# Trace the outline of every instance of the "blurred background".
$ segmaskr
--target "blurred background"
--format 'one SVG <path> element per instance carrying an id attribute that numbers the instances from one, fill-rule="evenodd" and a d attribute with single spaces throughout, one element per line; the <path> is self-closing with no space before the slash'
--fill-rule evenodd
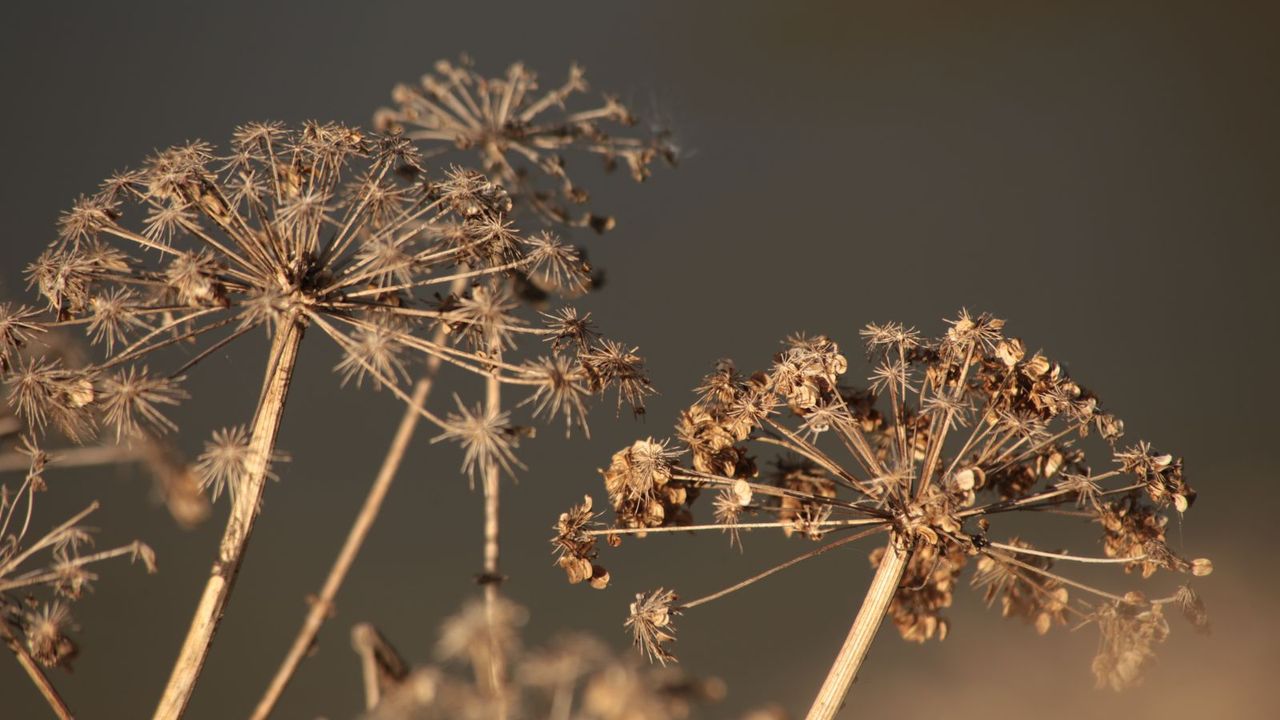
<path id="1" fill-rule="evenodd" d="M 1272 3 L 857 3 L 846 2 L 394 3 L 316 2 L 19 3 L 6 7 L 1 50 L 3 169 L 0 175 L 0 297 L 29 300 L 22 269 L 52 236 L 57 214 L 115 170 L 139 163 L 151 150 L 200 136 L 222 146 L 237 123 L 259 119 L 368 121 L 397 81 L 412 82 L 436 60 L 468 53 L 490 74 L 522 59 L 551 83 L 576 59 L 594 86 L 673 126 L 686 158 L 641 186 L 582 165 L 574 173 L 620 224 L 604 237 L 580 235 L 609 282 L 580 303 L 607 333 L 641 346 L 660 392 L 641 423 L 597 405 L 589 441 L 548 428 L 521 449 L 529 471 L 503 495 L 505 590 L 532 612 L 525 640 L 534 645 L 563 630 L 587 630 L 625 647 L 622 622 L 633 593 L 663 585 L 695 598 L 810 547 L 804 540 L 749 534 L 741 556 L 722 536 L 656 536 L 603 555 L 614 581 L 603 593 L 566 585 L 547 544 L 556 515 L 587 492 L 604 499 L 596 470 L 633 438 L 664 435 L 714 360 L 731 356 L 746 371 L 764 367 L 786 333 L 827 333 L 859 358 L 857 330 L 868 321 L 899 320 L 936 334 L 961 306 L 1008 318 L 1008 331 L 1064 363 L 1141 437 L 1183 456 L 1199 503 L 1169 535 L 1190 556 L 1212 556 L 1217 572 L 1197 585 L 1213 616 L 1214 634 L 1198 637 L 1179 619 L 1144 687 L 1120 695 L 1095 689 L 1089 668 L 1097 633 L 1057 628 L 1045 638 L 984 608 L 977 593 L 960 589 L 946 642 L 909 646 L 886 625 L 842 716 L 953 717 L 1272 717 L 1280 658 L 1276 563 L 1265 542 L 1280 498 L 1273 456 L 1277 424 L 1277 235 L 1280 230 L 1280 13 Z M 245 716 L 282 658 L 372 479 L 401 411 L 390 394 L 339 388 L 331 343 L 308 341 L 279 442 L 293 458 L 267 492 L 261 521 L 189 718 Z M 412 661 L 429 661 L 440 621 L 476 592 L 482 500 L 459 474 L 460 451 L 421 435 L 337 604 L 337 612 L 285 696 L 279 718 L 352 717 L 361 705 L 360 679 L 347 634 L 355 621 L 374 621 Z M 37 524 L 50 525 L 98 497 L 102 547 L 142 537 L 157 549 L 161 573 L 107 565 L 93 595 L 75 605 L 82 651 L 73 675 L 53 673 L 70 704 L 88 718 L 148 717 L 166 678 L 223 527 L 225 502 L 201 528 L 184 532 L 155 500 L 146 474 L 129 468 L 50 474 Z M 708 716 L 725 718 L 773 701 L 802 717 L 855 612 L 871 573 L 861 544 L 814 560 L 683 617 L 677 651 L 689 672 L 724 678 L 730 693 Z M 262 369 L 261 338 L 203 363 L 189 380 L 178 442 L 194 456 L 212 428 L 249 421 Z M 14 661 L 0 657 L 0 693 L 7 718 L 43 717 L 47 710 Z M 474 379 L 449 374 L 434 401 L 481 392 Z"/>

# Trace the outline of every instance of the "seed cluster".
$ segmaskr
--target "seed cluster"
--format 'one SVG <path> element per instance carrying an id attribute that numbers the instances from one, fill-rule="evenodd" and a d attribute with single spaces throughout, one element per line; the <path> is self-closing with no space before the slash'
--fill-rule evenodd
<path id="1" fill-rule="evenodd" d="M 80 325 L 107 356 L 102 362 L 71 370 L 56 360 L 34 359 L 15 365 L 8 381 L 12 406 L 37 432 L 52 424 L 76 441 L 94 435 L 97 409 L 119 439 L 176 429 L 166 412 L 187 397 L 181 381 L 197 361 L 260 326 L 272 331 L 288 322 L 318 328 L 345 353 L 336 369 L 344 382 L 369 383 L 404 397 L 410 359 L 436 357 L 467 370 L 531 390 L 536 415 L 563 416 L 568 426 L 585 427 L 585 400 L 613 386 L 638 409 L 649 389 L 640 358 L 627 346 L 597 337 L 586 318 L 566 308 L 544 317 L 540 327 L 521 320 L 513 289 L 515 273 L 538 278 L 544 287 L 577 293 L 589 280 L 589 268 L 576 251 L 546 232 L 524 237 L 511 225 L 509 195 L 481 174 L 457 168 L 431 180 L 408 138 L 369 134 L 349 126 L 310 123 L 296 130 L 272 123 L 254 123 L 236 131 L 229 155 L 219 155 L 199 141 L 158 152 L 139 170 L 119 173 L 62 217 L 60 236 L 28 271 L 55 317 L 48 325 Z M 469 470 L 492 462 L 511 468 L 516 437 L 505 415 L 490 416 L 463 407 L 447 418 L 432 416 L 448 438 L 464 442 Z M 247 449 L 244 430 L 228 429 L 216 435 L 200 465 L 216 494 L 234 477 Z M 0 318 L 4 365 L 13 364 L 13 349 L 42 327 L 31 309 L 6 307 Z M 177 370 L 155 373 L 146 362 L 156 351 L 175 344 L 199 349 Z M 500 360 L 527 336 L 551 341 L 553 353 L 516 363 Z M 425 336 L 422 329 L 443 326 L 449 334 L 443 343 Z"/>
<path id="2" fill-rule="evenodd" d="M 1058 574 L 1053 566 L 1071 562 L 1117 564 L 1146 578 L 1163 569 L 1200 577 L 1213 569 L 1207 559 L 1186 559 L 1169 546 L 1164 531 L 1169 512 L 1185 513 L 1197 497 L 1184 478 L 1182 460 L 1144 443 L 1122 445 L 1124 425 L 1057 363 L 1003 333 L 1003 320 L 961 311 L 941 337 L 926 341 L 916 330 L 897 324 L 869 325 L 861 332 L 873 370 L 865 390 L 844 384 L 849 361 L 829 337 L 789 338 L 769 369 L 744 378 L 729 361 L 721 361 L 698 389 L 699 398 L 676 422 L 678 444 L 646 438 L 617 453 L 603 475 L 615 518 L 610 527 L 579 531 L 572 544 L 557 538 L 563 563 L 597 557 L 593 540 L 676 530 L 727 530 L 738 545 L 743 532 L 764 527 L 827 544 L 720 593 L 679 604 L 669 590 L 642 596 L 633 606 L 629 622 L 637 643 L 656 659 L 669 660 L 673 616 L 798 562 L 878 531 L 911 556 L 887 612 L 904 638 L 916 642 L 945 638 L 951 625 L 945 616 L 962 571 L 974 560 L 973 585 L 1006 616 L 1022 618 L 1042 634 L 1070 619 L 1097 624 L 1111 643 L 1099 658 L 1115 656 L 1115 638 L 1140 631 L 1147 649 L 1164 638 L 1149 628 L 1163 605 L 1178 602 L 1197 626 L 1204 626 L 1203 606 L 1188 585 L 1171 597 L 1148 600 L 1141 594 L 1116 595 Z M 1101 556 L 1042 550 L 1015 536 L 998 542 L 991 529 L 1004 514 L 1032 511 L 1046 523 L 1061 517 L 1089 520 L 1101 528 Z M 1100 683 L 1115 686 L 1133 683 L 1146 662 L 1098 660 Z M 715 490 L 713 523 L 696 525 L 692 506 L 702 490 Z M 1085 454 L 1104 456 L 1111 466 L 1095 471 Z M 879 567 L 887 547 L 872 552 L 872 566 Z M 756 458 L 759 449 L 772 452 L 771 463 Z"/>
<path id="3" fill-rule="evenodd" d="M 491 179 L 507 188 L 520 203 L 547 221 L 572 226 L 588 226 L 601 233 L 614 228 L 615 218 L 587 212 L 576 213 L 570 208 L 588 203 L 589 192 L 570 178 L 565 151 L 574 150 L 601 158 L 607 171 L 623 164 L 636 181 L 646 180 L 655 159 L 674 164 L 679 154 L 667 131 L 661 129 L 644 136 L 628 131 L 638 120 L 615 96 L 606 95 L 599 106 L 571 111 L 565 109 L 570 100 L 588 90 L 583 68 L 573 64 L 564 83 L 541 91 L 536 74 L 519 62 L 510 66 L 502 77 L 489 78 L 479 74 L 465 57 L 460 63 L 438 61 L 432 73 L 423 74 L 418 85 L 400 84 L 391 93 L 396 107 L 381 109 L 374 119 L 379 130 L 402 133 L 421 142 L 432 156 L 453 147 L 478 153 L 482 166 Z"/>

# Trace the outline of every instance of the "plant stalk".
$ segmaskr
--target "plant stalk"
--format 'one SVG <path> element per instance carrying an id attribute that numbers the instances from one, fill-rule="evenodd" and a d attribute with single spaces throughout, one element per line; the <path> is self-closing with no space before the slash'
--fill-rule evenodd
<path id="1" fill-rule="evenodd" d="M 4 619 L 0 618 L 0 634 L 15 656 L 19 663 L 45 699 L 56 716 L 61 720 L 74 720 L 74 716 L 55 688 L 39 666 L 22 644 L 21 640 L 14 635 Z"/>
<path id="2" fill-rule="evenodd" d="M 184 713 L 206 659 L 241 565 L 258 511 L 297 357 L 304 330 L 295 315 L 280 323 L 274 337 L 260 397 L 252 426 L 246 472 L 232 496 L 232 508 L 210 575 L 167 685 L 154 715 L 154 720 L 176 720 Z"/>
<path id="3" fill-rule="evenodd" d="M 505 693 L 506 670 L 505 666 L 506 658 L 502 657 L 494 631 L 499 597 L 499 586 L 502 580 L 500 572 L 500 515 L 500 469 L 495 461 L 485 469 L 484 486 L 484 564 L 483 569 L 484 597 L 490 637 L 490 689 L 498 700 L 498 720 L 506 720 L 507 712 Z M 489 412 L 498 412 L 501 404 L 501 385 L 495 373 L 486 379 L 486 402 Z"/>
<path id="4" fill-rule="evenodd" d="M 265 693 L 251 715 L 252 720 L 263 720 L 270 715 L 283 692 L 312 646 L 322 626 L 331 614 L 336 596 L 362 545 L 377 518 L 388 491 L 398 471 L 421 416 L 418 409 L 426 403 L 441 361 L 438 356 L 428 359 L 426 373 L 416 383 L 388 452 L 360 511 L 329 573 L 319 594 L 312 603 L 301 629 Z"/>
<path id="5" fill-rule="evenodd" d="M 888 545 L 861 607 L 829 672 L 807 715 L 807 720 L 831 720 L 841 707 L 882 622 L 908 563 L 911 552 L 892 539 Z"/>

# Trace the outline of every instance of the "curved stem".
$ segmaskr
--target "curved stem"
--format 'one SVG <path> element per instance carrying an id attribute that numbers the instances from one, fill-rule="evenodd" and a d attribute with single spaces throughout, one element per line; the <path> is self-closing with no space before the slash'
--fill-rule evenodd
<path id="1" fill-rule="evenodd" d="M 204 664 L 239 570 L 255 521 L 275 444 L 303 333 L 302 326 L 294 316 L 281 324 L 274 337 L 266 374 L 254 419 L 245 474 L 237 491 L 232 494 L 232 508 L 210 575 L 167 685 L 154 715 L 154 720 L 176 720 L 184 713 Z"/>
<path id="2" fill-rule="evenodd" d="M 906 568 L 910 555 L 909 550 L 900 546 L 896 540 L 891 540 L 886 547 L 885 552 L 860 609 L 838 654 L 824 682 L 807 715 L 808 720 L 830 720 L 841 707 L 862 663 L 881 624 Z"/>

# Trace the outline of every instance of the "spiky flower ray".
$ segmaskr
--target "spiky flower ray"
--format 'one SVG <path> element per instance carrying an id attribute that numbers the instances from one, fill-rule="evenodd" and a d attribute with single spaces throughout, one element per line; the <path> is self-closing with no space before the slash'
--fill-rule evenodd
<path id="1" fill-rule="evenodd" d="M 616 386 L 627 399 L 640 401 L 631 374 L 643 377 L 640 358 L 626 358 L 630 371 L 602 374 L 589 368 L 601 358 L 617 355 L 614 346 L 599 342 L 559 347 L 544 362 L 502 361 L 500 353 L 528 340 L 557 339 L 565 330 L 557 320 L 542 328 L 517 318 L 518 305 L 504 300 L 518 274 L 538 269 L 571 286 L 570 273 L 586 274 L 585 264 L 573 262 L 574 251 L 545 237 L 526 239 L 506 219 L 512 205 L 504 190 L 477 173 L 455 168 L 437 178 L 427 177 L 410 142 L 400 137 L 372 135 L 343 125 L 310 123 L 296 130 L 268 122 L 238 128 L 226 155 L 199 141 L 157 152 L 141 169 L 117 174 L 62 216 L 59 238 L 29 267 L 30 284 L 42 293 L 54 318 L 46 326 L 80 326 L 107 352 L 100 362 L 72 370 L 52 361 L 18 367 L 10 401 L 30 425 L 54 425 L 77 441 L 93 435 L 100 414 L 125 438 L 142 426 L 155 432 L 174 428 L 162 409 L 185 397 L 177 382 L 206 358 L 259 327 L 275 338 L 246 463 L 238 477 L 206 477 L 212 487 L 231 486 L 234 505 L 214 572 L 180 662 L 159 716 L 182 712 L 238 567 L 275 449 L 275 432 L 304 328 L 316 329 L 339 345 L 345 356 L 336 370 L 347 380 L 367 381 L 406 400 L 407 363 L 417 358 L 437 358 L 497 383 L 524 387 L 534 398 L 560 388 L 561 377 L 550 377 L 541 367 L 563 367 L 594 395 Z M 33 331 L 29 310 L 4 308 L 5 364 L 13 347 Z M 152 372 L 162 348 L 188 347 L 188 359 L 172 372 Z M 540 406 L 547 414 L 572 413 L 572 424 L 586 427 L 575 403 Z M 457 426 L 419 406 L 422 415 L 446 431 Z M 445 327 L 443 340 L 421 330 Z"/>
<path id="2" fill-rule="evenodd" d="M 904 638 L 917 642 L 946 636 L 950 623 L 942 615 L 970 558 L 977 558 L 974 585 L 1007 616 L 1022 618 L 1042 633 L 1069 620 L 1100 623 L 1106 637 L 1128 627 L 1149 628 L 1163 605 L 1178 602 L 1198 626 L 1205 624 L 1203 606 L 1189 589 L 1153 600 L 1140 593 L 1114 593 L 1059 574 L 1054 567 L 1072 563 L 1115 565 L 1146 578 L 1163 569 L 1198 576 L 1212 571 L 1208 560 L 1183 558 L 1168 545 L 1164 531 L 1168 513 L 1187 511 L 1196 496 L 1184 479 L 1181 459 L 1143 444 L 1122 445 L 1123 424 L 1057 364 L 1004 333 L 1001 319 L 962 312 L 939 339 L 929 340 L 899 324 L 870 325 L 864 331 L 874 390 L 858 390 L 843 383 L 848 364 L 836 343 L 825 337 L 790 337 L 768 370 L 744 377 L 726 360 L 699 387 L 700 397 L 677 422 L 678 445 L 647 439 L 618 452 L 602 473 L 615 518 L 612 527 L 591 529 L 587 511 L 576 509 L 562 517 L 555 542 L 561 565 L 575 582 L 599 565 L 594 540 L 604 535 L 615 546 L 624 536 L 728 530 L 734 543 L 742 531 L 768 529 L 813 540 L 859 528 L 888 530 L 891 541 L 871 555 L 877 579 L 812 715 L 824 718 L 839 705 L 884 614 L 888 613 Z M 1038 549 L 1022 539 L 997 537 L 993 528 L 1004 514 L 1027 511 L 1042 521 L 1082 517 L 1102 528 L 1103 555 Z M 1115 659 L 1126 641 L 1111 638 L 1103 646 L 1111 655 L 1094 663 L 1100 684 L 1118 687 L 1135 682 L 1143 662 Z M 703 489 L 716 491 L 715 523 L 694 524 L 693 504 Z M 650 633 L 636 636 L 651 654 L 668 659 L 670 652 Z M 763 475 L 752 448 L 782 452 Z M 1110 468 L 1093 470 L 1085 452 L 1108 456 Z M 724 593 L 670 606 L 684 612 Z M 1142 652 L 1144 658 L 1165 633 L 1151 631 Z M 774 573 L 771 569 L 732 589 Z"/>
<path id="3" fill-rule="evenodd" d="M 665 128 L 642 134 L 630 129 L 638 120 L 615 96 L 605 95 L 600 105 L 573 111 L 567 108 L 577 96 L 589 91 L 582 67 L 572 65 L 563 83 L 542 90 L 536 74 L 520 63 L 512 64 L 502 76 L 489 78 L 476 71 L 465 57 L 460 63 L 438 60 L 432 72 L 423 75 L 418 86 L 400 84 L 391 91 L 395 108 L 384 108 L 375 115 L 375 125 L 381 130 L 403 132 L 433 156 L 453 148 L 476 152 L 490 178 L 508 188 L 522 204 L 548 222 L 572 226 L 588 226 L 601 233 L 614 228 L 614 218 L 571 209 L 589 202 L 589 192 L 568 175 L 566 152 L 599 156 L 608 171 L 622 163 L 637 182 L 648 178 L 655 159 L 674 164 L 679 153 Z"/>

